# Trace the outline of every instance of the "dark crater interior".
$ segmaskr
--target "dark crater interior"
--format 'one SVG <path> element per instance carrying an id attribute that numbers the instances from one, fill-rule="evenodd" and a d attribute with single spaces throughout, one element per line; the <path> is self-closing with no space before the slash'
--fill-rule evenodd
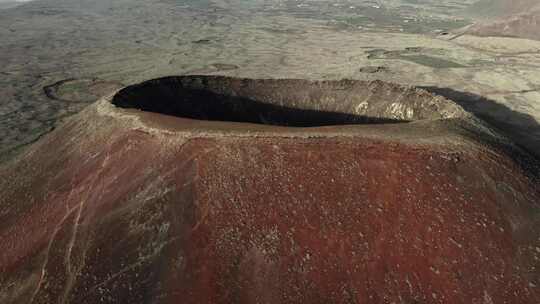
<path id="1" fill-rule="evenodd" d="M 215 76 L 179 76 L 152 80 L 124 88 L 114 96 L 112 102 L 116 107 L 131 108 L 168 115 L 199 120 L 239 122 L 296 127 L 312 127 L 333 125 L 358 124 L 402 123 L 415 120 L 447 118 L 455 114 L 454 104 L 424 91 L 399 86 L 379 81 L 369 82 L 345 80 L 337 81 L 275 80 L 241 79 Z"/>

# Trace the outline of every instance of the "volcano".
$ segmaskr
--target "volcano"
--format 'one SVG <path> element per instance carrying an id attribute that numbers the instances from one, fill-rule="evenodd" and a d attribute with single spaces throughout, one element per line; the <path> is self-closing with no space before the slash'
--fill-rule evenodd
<path id="1" fill-rule="evenodd" d="M 213 76 L 181 76 L 152 80 L 124 88 L 94 103 L 56 128 L 0 169 L 0 303 L 540 303 L 540 187 L 538 181 L 539 161 L 453 102 L 419 89 L 382 82 L 237 79 Z"/>

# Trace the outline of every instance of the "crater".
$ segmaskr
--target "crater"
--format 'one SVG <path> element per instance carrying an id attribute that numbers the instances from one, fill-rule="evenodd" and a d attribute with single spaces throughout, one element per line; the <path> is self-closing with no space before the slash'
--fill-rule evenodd
<path id="1" fill-rule="evenodd" d="M 312 81 L 293 79 L 246 79 L 217 76 L 177 76 L 151 80 L 122 89 L 111 99 L 114 105 L 121 108 L 128 108 L 191 119 L 212 121 L 235 122 L 295 127 L 313 127 L 335 125 L 360 124 L 403 123 L 419 120 L 448 119 L 462 115 L 464 111 L 458 105 L 444 98 L 413 87 L 407 87 L 381 81 L 359 81 L 351 80 L 329 81 Z"/>
<path id="2" fill-rule="evenodd" d="M 96 78 L 72 78 L 68 79 L 65 79 L 44 87 L 43 90 L 46 96 L 53 100 L 72 103 L 90 103 L 95 101 L 100 98 L 100 97 L 115 91 L 124 86 L 121 83 L 103 80 Z"/>
<path id="3" fill-rule="evenodd" d="M 423 299 L 443 299 L 437 303 L 483 303 L 488 293 L 495 303 L 538 303 L 540 289 L 531 288 L 531 269 L 538 266 L 540 185 L 533 175 L 539 172 L 537 160 L 491 135 L 456 103 L 421 90 L 383 82 L 341 81 L 271 80 L 240 79 L 210 76 L 186 76 L 157 79 L 128 87 L 104 98 L 61 125 L 0 170 L 0 239 L 4 245 L 0 262 L 0 303 L 99 303 L 104 301 L 119 303 L 278 303 L 343 303 L 355 299 L 371 303 L 416 303 Z M 276 132 L 261 132 L 250 123 L 302 126 L 387 121 L 408 123 L 360 127 L 338 127 L 328 130 L 287 128 Z M 203 119 L 245 122 L 241 123 L 209 123 Z M 106 102 L 143 111 L 116 109 Z M 499 264 L 486 261 L 505 261 L 503 276 Z M 214 132 L 213 127 L 242 132 Z M 444 274 L 460 273 L 459 281 Z M 165 114 L 200 120 L 194 122 Z M 354 128 L 353 136 L 342 136 Z"/>

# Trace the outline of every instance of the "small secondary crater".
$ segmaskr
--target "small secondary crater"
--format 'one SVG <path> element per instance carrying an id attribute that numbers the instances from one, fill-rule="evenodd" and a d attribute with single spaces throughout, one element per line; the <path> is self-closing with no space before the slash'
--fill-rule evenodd
<path id="1" fill-rule="evenodd" d="M 65 79 L 44 87 L 43 90 L 46 96 L 51 99 L 65 102 L 76 103 L 90 103 L 95 101 L 101 97 L 123 87 L 121 83 L 103 80 L 96 78 L 71 78 L 69 79 Z"/>
<path id="2" fill-rule="evenodd" d="M 179 76 L 151 80 L 122 89 L 112 99 L 113 104 L 122 108 L 133 108 L 151 112 L 198 120 L 238 122 L 297 127 L 312 127 L 334 125 L 358 124 L 399 123 L 428 119 L 441 119 L 454 117 L 462 113 L 462 109 L 451 101 L 419 89 L 377 81 L 370 82 L 349 80 L 333 81 L 314 81 L 287 79 L 242 79 L 218 76 Z"/>

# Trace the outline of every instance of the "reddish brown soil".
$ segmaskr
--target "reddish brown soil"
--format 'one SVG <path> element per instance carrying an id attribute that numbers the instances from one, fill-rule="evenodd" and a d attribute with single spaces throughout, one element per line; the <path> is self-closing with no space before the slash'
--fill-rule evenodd
<path id="1" fill-rule="evenodd" d="M 469 117 L 395 124 L 330 126 L 322 128 L 294 128 L 216 121 L 201 121 L 117 108 L 106 99 L 96 103 L 29 148 L 24 154 L 0 170 L 0 303 L 504 303 L 540 303 L 540 188 L 535 177 L 537 161 L 502 139 L 497 139 Z"/>

